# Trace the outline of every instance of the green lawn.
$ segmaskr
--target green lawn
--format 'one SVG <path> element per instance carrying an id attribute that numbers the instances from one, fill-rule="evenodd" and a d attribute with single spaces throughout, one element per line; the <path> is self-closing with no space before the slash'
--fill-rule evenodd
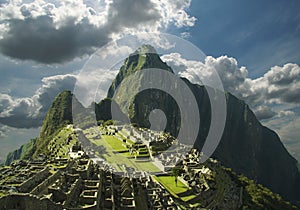
<path id="1" fill-rule="evenodd" d="M 115 137 L 107 135 L 102 135 L 102 139 L 98 140 L 89 140 L 93 143 L 99 146 L 104 146 L 106 149 L 106 153 L 101 155 L 118 171 L 123 171 L 124 169 L 120 166 L 124 164 L 129 167 L 132 167 L 139 171 L 156 172 L 160 172 L 160 170 L 150 161 L 137 161 L 132 156 L 130 159 L 130 155 L 129 152 L 123 152 L 121 153 L 116 151 L 123 151 L 127 149 L 122 145 L 124 143 Z"/>
<path id="2" fill-rule="evenodd" d="M 169 192 L 169 193 L 178 198 L 179 198 L 184 201 L 188 201 L 196 197 L 196 195 L 190 192 L 189 188 L 179 180 L 177 180 L 177 187 L 176 185 L 174 176 L 154 176 L 154 178 L 166 188 Z"/>
<path id="3" fill-rule="evenodd" d="M 120 138 L 125 139 L 126 139 L 127 143 L 132 144 L 133 144 L 135 143 L 131 140 L 127 138 L 127 135 L 126 137 L 124 133 L 122 130 L 117 133 L 117 134 Z"/>
<path id="4" fill-rule="evenodd" d="M 104 140 L 111 146 L 113 150 L 117 152 L 120 151 L 128 150 L 127 148 L 123 146 L 123 142 L 115 137 L 113 136 L 106 135 L 102 135 L 103 140 Z"/>
<path id="5" fill-rule="evenodd" d="M 179 179 L 177 182 L 177 187 L 175 181 L 175 177 L 173 176 L 155 176 L 155 179 L 161 183 L 168 191 L 172 193 L 172 194 L 177 196 L 177 194 L 182 193 L 188 190 L 189 188 L 183 184 Z"/>

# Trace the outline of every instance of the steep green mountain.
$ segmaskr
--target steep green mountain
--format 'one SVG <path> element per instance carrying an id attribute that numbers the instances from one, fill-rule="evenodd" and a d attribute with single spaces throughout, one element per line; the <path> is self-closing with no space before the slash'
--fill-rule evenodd
<path id="1" fill-rule="evenodd" d="M 119 119 L 117 120 L 121 121 L 126 122 L 126 116 L 121 110 L 117 103 L 115 103 L 115 101 L 109 98 L 105 98 L 107 99 L 104 99 L 98 103 L 93 104 L 94 110 L 96 114 L 96 118 L 98 122 L 102 122 L 113 119 L 112 118 L 111 108 L 112 109 L 113 109 L 115 114 L 117 114 Z"/>
<path id="2" fill-rule="evenodd" d="M 48 153 L 47 149 L 46 145 L 50 142 L 52 136 L 60 131 L 65 125 L 73 123 L 72 122 L 72 102 L 73 94 L 69 91 L 64 91 L 57 95 L 48 112 L 43 123 L 39 138 L 38 139 L 35 146 L 35 150 L 33 154 L 34 157 L 41 153 L 46 154 Z"/>
<path id="3" fill-rule="evenodd" d="M 113 96 L 117 88 L 125 77 L 142 69 L 155 68 L 162 69 L 173 73 L 172 69 L 165 63 L 160 59 L 159 55 L 158 55 L 153 47 L 149 45 L 143 45 L 133 53 L 127 58 L 125 59 L 124 63 L 116 77 L 113 81 L 108 91 L 108 93 L 107 97 L 109 98 L 113 98 Z"/>
<path id="4" fill-rule="evenodd" d="M 262 126 L 248 106 L 243 101 L 238 99 L 230 93 L 226 93 L 227 109 L 227 116 L 225 130 L 220 143 L 213 157 L 219 160 L 226 166 L 231 168 L 237 172 L 241 173 L 276 192 L 281 194 L 287 199 L 295 201 L 300 199 L 300 175 L 297 166 L 297 161 L 289 154 L 276 133 L 266 127 Z M 144 46 L 137 50 L 138 54 L 133 54 L 126 59 L 118 74 L 110 87 L 108 94 L 110 98 L 116 93 L 115 99 L 120 106 L 121 110 L 125 111 L 129 109 L 129 116 L 132 122 L 136 123 L 142 127 L 149 127 L 148 116 L 153 109 L 160 109 L 164 111 L 168 121 L 166 131 L 176 136 L 180 125 L 180 113 L 176 104 L 169 95 L 158 90 L 144 91 L 137 94 L 142 78 L 134 80 L 129 82 L 130 87 L 121 87 L 125 90 L 116 91 L 117 87 L 125 78 L 134 73 L 146 68 L 159 68 L 173 72 L 166 63 L 162 62 L 157 54 L 153 52 L 152 48 L 148 46 Z M 209 131 L 210 123 L 210 101 L 207 92 L 207 87 L 193 84 L 184 79 L 186 83 L 194 93 L 199 106 L 200 118 L 200 131 L 194 147 L 201 149 Z M 137 88 L 131 93 L 127 91 L 131 89 Z M 157 82 L 164 82 L 157 78 Z M 185 97 L 183 92 L 181 97 Z M 181 90 L 176 90 L 180 93 Z"/>
<path id="5" fill-rule="evenodd" d="M 47 146 L 53 136 L 57 134 L 65 125 L 72 123 L 72 100 L 73 94 L 69 91 L 64 91 L 57 95 L 48 111 L 46 116 L 44 120 L 40 135 L 36 140 L 32 140 L 28 143 L 22 146 L 18 149 L 8 154 L 5 164 L 9 165 L 12 161 L 20 159 L 27 159 L 32 157 L 36 157 L 39 154 L 48 154 Z"/>

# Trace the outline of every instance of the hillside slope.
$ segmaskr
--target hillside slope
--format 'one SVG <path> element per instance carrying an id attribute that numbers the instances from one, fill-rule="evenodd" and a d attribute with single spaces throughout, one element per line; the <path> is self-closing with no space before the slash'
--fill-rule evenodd
<path id="1" fill-rule="evenodd" d="M 226 93 L 227 107 L 227 116 L 225 129 L 220 143 L 213 157 L 219 160 L 226 166 L 253 179 L 276 192 L 281 194 L 287 199 L 295 201 L 300 200 L 300 175 L 297 166 L 297 161 L 289 154 L 284 146 L 275 132 L 261 125 L 247 104 L 229 93 Z M 171 96 L 158 90 L 143 91 L 136 95 L 134 94 L 139 90 L 133 90 L 134 93 L 118 91 L 116 100 L 122 110 L 130 109 L 129 116 L 131 121 L 142 127 L 150 127 L 148 119 L 150 112 L 154 109 L 160 109 L 164 111 L 168 121 L 166 128 L 167 131 L 176 136 L 180 127 L 180 113 L 177 105 L 174 101 Z M 143 69 L 150 68 L 158 68 L 172 72 L 166 63 L 162 62 L 159 57 L 151 48 L 147 51 L 147 46 L 143 46 L 142 53 L 132 55 L 126 59 L 118 74 L 112 84 L 108 93 L 108 97 L 114 96 L 117 87 L 128 76 Z M 184 78 L 185 83 L 192 89 L 198 103 L 200 115 L 200 131 L 196 142 L 195 147 L 201 150 L 208 133 L 210 125 L 210 101 L 207 92 L 207 87 L 193 84 Z M 138 88 L 143 78 L 130 82 L 130 86 Z M 156 78 L 156 82 L 164 83 L 160 78 Z M 177 90 L 182 97 L 185 97 L 184 93 L 180 93 L 181 90 Z M 124 89 L 130 89 L 125 87 Z"/>

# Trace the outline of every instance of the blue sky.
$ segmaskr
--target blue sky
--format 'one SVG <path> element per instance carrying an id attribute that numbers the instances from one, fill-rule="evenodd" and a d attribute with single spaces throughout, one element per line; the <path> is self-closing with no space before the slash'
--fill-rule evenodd
<path id="1" fill-rule="evenodd" d="M 141 32 L 169 33 L 177 36 L 181 36 L 195 45 L 209 56 L 205 62 L 204 67 L 214 67 L 218 71 L 226 89 L 247 102 L 257 115 L 261 122 L 275 130 L 281 136 L 284 143 L 292 154 L 300 160 L 300 139 L 298 142 L 300 122 L 300 66 L 300 1 L 294 0 L 266 0 L 262 1 L 230 0 L 218 1 L 214 0 L 172 1 L 144 0 L 137 1 L 131 0 L 108 1 L 104 0 L 71 0 L 64 2 L 56 0 L 34 0 L 12 1 L 0 0 L 0 107 L 0 161 L 3 160 L 8 151 L 16 148 L 37 134 L 46 110 L 57 93 L 65 89 L 72 89 L 78 73 L 93 52 L 108 42 L 119 36 Z M 177 55 L 171 55 L 164 57 L 169 65 L 176 65 L 173 59 L 177 59 L 183 62 L 183 66 L 192 70 L 184 73 L 191 76 L 195 71 L 191 68 L 192 63 Z"/>
<path id="2" fill-rule="evenodd" d="M 289 62 L 300 63 L 300 55 L 299 51 L 300 47 L 300 2 L 293 0 L 267 0 L 263 1 L 229 0 L 220 1 L 212 0 L 200 0 L 198 1 L 192 1 L 191 5 L 189 9 L 191 15 L 195 16 L 198 20 L 193 27 L 186 29 L 192 35 L 188 40 L 195 44 L 207 54 L 216 57 L 223 55 L 228 55 L 234 57 L 238 60 L 240 65 L 246 66 L 249 71 L 249 75 L 254 78 L 260 76 L 273 66 L 278 65 L 282 65 Z M 170 30 L 175 33 L 183 32 L 186 28 L 178 29 L 174 28 Z"/>

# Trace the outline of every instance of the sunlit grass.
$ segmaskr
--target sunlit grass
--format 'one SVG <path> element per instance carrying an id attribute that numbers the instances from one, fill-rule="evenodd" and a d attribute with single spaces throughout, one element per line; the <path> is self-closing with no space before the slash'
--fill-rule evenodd
<path id="1" fill-rule="evenodd" d="M 171 194 L 172 191 L 172 194 L 177 196 L 177 194 L 181 193 L 186 192 L 189 188 L 185 185 L 179 180 L 177 180 L 177 185 L 176 187 L 175 177 L 173 176 L 155 176 L 155 179 L 161 183 Z"/>
<path id="2" fill-rule="evenodd" d="M 128 150 L 125 146 L 124 148 L 124 143 L 120 140 L 113 136 L 108 136 L 104 135 L 102 136 L 103 140 L 104 140 L 111 146 L 113 150 L 117 152 L 121 151 Z"/>
<path id="3" fill-rule="evenodd" d="M 175 177 L 173 176 L 154 176 L 155 179 L 167 189 L 169 193 L 178 198 L 179 198 L 184 201 L 188 201 L 196 197 L 196 195 L 190 192 L 190 189 L 183 183 L 179 180 L 177 178 L 177 184 L 176 186 Z"/>
<path id="4" fill-rule="evenodd" d="M 120 152 L 128 149 L 124 146 L 122 141 L 113 136 L 103 135 L 102 134 L 102 139 L 98 140 L 89 140 L 93 143 L 98 146 L 103 146 L 107 149 L 106 150 L 105 154 L 102 154 L 102 155 L 108 163 L 112 165 L 117 171 L 124 171 L 124 169 L 121 165 L 126 165 L 127 167 L 131 167 L 138 171 L 144 171 L 152 173 L 153 172 L 160 172 L 160 169 L 155 166 L 150 160 L 148 161 L 136 161 L 136 160 L 132 154 L 131 156 L 129 152 Z"/>

